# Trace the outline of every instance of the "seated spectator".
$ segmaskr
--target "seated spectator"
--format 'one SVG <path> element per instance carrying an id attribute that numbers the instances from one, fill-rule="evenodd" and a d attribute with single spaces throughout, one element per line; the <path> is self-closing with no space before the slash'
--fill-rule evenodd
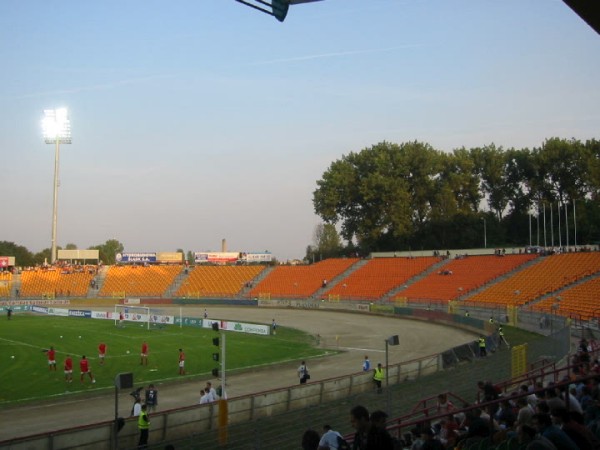
<path id="1" fill-rule="evenodd" d="M 341 434 L 331 428 L 331 426 L 327 424 L 323 426 L 323 434 L 320 439 L 318 443 L 318 450 L 338 449 L 338 438 L 342 438 Z"/>
<path id="2" fill-rule="evenodd" d="M 517 430 L 517 439 L 521 449 L 536 450 L 558 450 L 554 444 L 546 438 L 537 434 L 537 430 L 531 426 L 525 425 L 520 425 Z"/>
<path id="3" fill-rule="evenodd" d="M 504 423 L 508 428 L 512 428 L 516 420 L 516 416 L 513 410 L 512 406 L 508 400 L 503 400 L 500 404 L 499 408 L 496 412 L 495 416 L 494 416 L 498 424 Z"/>
<path id="4" fill-rule="evenodd" d="M 368 411 L 365 407 L 359 405 L 352 408 L 350 412 L 350 420 L 353 427 L 356 431 L 354 438 L 353 446 L 354 450 L 393 450 L 394 446 L 389 438 L 389 434 L 372 425 Z"/>
<path id="5" fill-rule="evenodd" d="M 578 446 L 580 450 L 593 450 L 597 448 L 594 444 L 598 444 L 598 440 L 588 428 L 572 419 L 568 410 L 564 408 L 560 408 L 558 409 L 552 409 L 551 414 L 552 422 L 569 436 L 574 443 Z"/>
<path id="6" fill-rule="evenodd" d="M 578 446 L 573 441 L 564 431 L 552 424 L 551 415 L 543 413 L 537 413 L 532 418 L 532 422 L 539 434 L 552 442 L 558 450 L 578 450 Z"/>
<path id="7" fill-rule="evenodd" d="M 437 403 L 436 405 L 438 414 L 449 413 L 456 409 L 455 408 L 452 402 L 448 400 L 447 396 L 448 395 L 444 393 L 437 395 Z"/>
<path id="8" fill-rule="evenodd" d="M 311 429 L 307 429 L 303 434 L 301 444 L 302 450 L 317 450 L 319 443 L 320 437 L 317 431 Z"/>
<path id="9" fill-rule="evenodd" d="M 423 442 L 419 450 L 445 450 L 443 443 L 439 440 L 435 438 L 433 431 L 430 427 L 425 427 L 421 432 L 421 438 Z"/>
<path id="10" fill-rule="evenodd" d="M 388 415 L 384 411 L 378 410 L 371 413 L 370 417 L 371 425 L 373 429 L 378 431 L 378 440 L 382 446 L 388 448 L 391 444 L 391 448 L 395 448 L 395 441 L 392 437 L 387 430 L 387 421 Z"/>
<path id="11" fill-rule="evenodd" d="M 527 398 L 523 397 L 517 399 L 518 412 L 517 415 L 517 425 L 531 425 L 531 419 L 535 412 L 531 405 L 527 402 Z"/>

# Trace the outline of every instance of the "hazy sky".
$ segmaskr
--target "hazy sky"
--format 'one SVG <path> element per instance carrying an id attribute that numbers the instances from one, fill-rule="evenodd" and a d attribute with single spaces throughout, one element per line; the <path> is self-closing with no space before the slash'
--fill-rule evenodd
<path id="1" fill-rule="evenodd" d="M 35 252 L 51 246 L 54 146 L 44 144 L 40 127 L 44 109 L 67 107 L 71 115 L 73 144 L 61 146 L 57 245 L 75 244 L 81 249 L 116 238 L 130 251 L 219 250 L 224 237 L 230 251 L 270 251 L 281 260 L 303 257 L 319 218 L 313 213 L 312 196 L 317 181 L 335 159 L 385 140 L 396 143 L 419 140 L 445 151 L 491 144 L 518 148 L 539 146 L 548 137 L 600 138 L 600 36 L 560 0 L 332 0 L 292 6 L 284 24 L 232 0 L 58 0 L 0 0 L 0 151 L 2 203 L 0 210 L 0 240 L 12 241 Z"/>

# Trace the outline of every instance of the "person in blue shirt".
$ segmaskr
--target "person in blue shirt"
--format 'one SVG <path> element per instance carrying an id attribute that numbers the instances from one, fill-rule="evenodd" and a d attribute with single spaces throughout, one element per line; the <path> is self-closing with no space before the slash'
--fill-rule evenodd
<path id="1" fill-rule="evenodd" d="M 371 366 L 370 361 L 367 355 L 365 355 L 364 360 L 362 367 L 362 370 L 366 372 L 367 371 L 369 371 Z"/>

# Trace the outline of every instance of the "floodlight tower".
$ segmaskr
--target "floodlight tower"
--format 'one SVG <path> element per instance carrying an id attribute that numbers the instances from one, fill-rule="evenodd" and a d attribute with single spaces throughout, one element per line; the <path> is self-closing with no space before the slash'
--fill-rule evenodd
<path id="1" fill-rule="evenodd" d="M 71 144 L 71 132 L 70 121 L 68 117 L 68 112 L 66 108 L 51 110 L 44 110 L 44 118 L 42 122 L 43 133 L 46 144 L 55 144 L 54 190 L 53 203 L 52 235 L 51 258 L 51 263 L 55 262 L 57 258 L 57 244 L 56 240 L 57 222 L 57 209 L 59 178 L 59 164 L 60 144 Z"/>

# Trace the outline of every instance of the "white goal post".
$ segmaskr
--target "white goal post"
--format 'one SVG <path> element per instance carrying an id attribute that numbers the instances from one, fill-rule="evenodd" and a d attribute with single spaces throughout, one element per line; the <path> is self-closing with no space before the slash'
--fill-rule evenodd
<path id="1" fill-rule="evenodd" d="M 115 310 L 113 316 L 115 322 L 115 326 L 119 326 L 126 322 L 130 322 L 137 323 L 146 327 L 149 331 L 150 327 L 150 318 L 151 316 L 149 307 L 143 306 L 119 304 L 115 304 Z"/>

